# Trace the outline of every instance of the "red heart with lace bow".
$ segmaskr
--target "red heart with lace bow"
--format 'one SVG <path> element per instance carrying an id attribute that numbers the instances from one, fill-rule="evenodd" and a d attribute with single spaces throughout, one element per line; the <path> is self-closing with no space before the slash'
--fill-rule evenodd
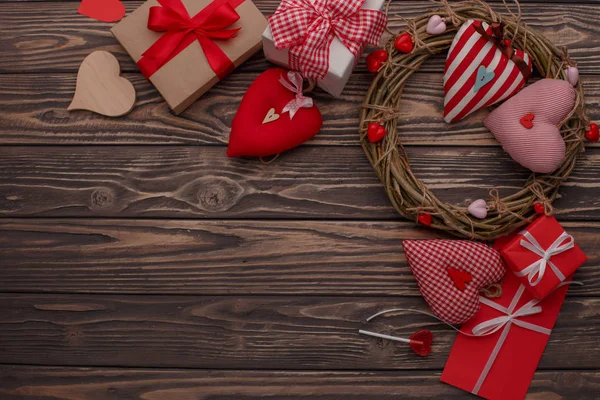
<path id="1" fill-rule="evenodd" d="M 465 322 L 473 316 L 479 309 L 479 290 L 493 283 L 497 282 L 504 276 L 505 268 L 499 253 L 495 250 L 481 243 L 468 241 L 452 240 L 403 240 L 403 247 L 407 260 L 416 279 L 421 293 L 435 315 L 447 322 L 453 324 L 459 324 Z M 454 281 L 458 275 L 463 276 L 462 283 L 458 284 Z M 449 269 L 456 272 L 449 274 Z"/>
<path id="2" fill-rule="evenodd" d="M 227 153 L 229 157 L 253 156 L 260 157 L 278 154 L 295 147 L 310 139 L 318 133 L 322 125 L 322 115 L 316 106 L 302 107 L 292 113 L 285 111 L 288 104 L 295 99 L 295 94 L 281 84 L 280 80 L 287 75 L 287 71 L 280 68 L 272 68 L 260 74 L 247 90 L 233 120 Z"/>

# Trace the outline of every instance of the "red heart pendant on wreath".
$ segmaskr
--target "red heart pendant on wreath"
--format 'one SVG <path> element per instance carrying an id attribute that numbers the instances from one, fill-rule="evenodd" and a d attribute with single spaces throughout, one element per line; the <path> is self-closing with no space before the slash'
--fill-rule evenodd
<path id="1" fill-rule="evenodd" d="M 411 52 L 413 50 L 414 46 L 414 41 L 411 35 L 410 34 L 405 32 L 400 35 L 395 39 L 394 46 L 399 52 L 407 54 Z"/>
<path id="2" fill-rule="evenodd" d="M 119 0 L 82 0 L 77 12 L 90 18 L 105 22 L 115 22 L 121 20 L 124 16 L 126 12 L 124 4 Z"/>
<path id="3" fill-rule="evenodd" d="M 311 99 L 302 95 L 302 79 L 298 74 L 279 68 L 272 68 L 260 74 L 248 89 L 232 122 L 232 126 L 227 153 L 229 157 L 253 156 L 260 157 L 274 155 L 298 146 L 313 137 L 320 131 L 322 124 L 322 115 Z"/>
<path id="4" fill-rule="evenodd" d="M 453 324 L 460 324 L 471 318 L 479 310 L 479 290 L 493 283 L 497 282 L 504 276 L 505 268 L 500 256 L 496 250 L 478 242 L 455 240 L 403 240 L 403 247 L 407 260 L 416 279 L 421 293 L 435 315 L 444 321 Z M 464 284 L 456 284 L 455 278 L 460 278 Z M 450 268 L 454 270 L 453 274 L 449 273 Z"/>
<path id="5" fill-rule="evenodd" d="M 489 25 L 480 21 L 469 20 L 463 24 L 455 37 L 447 56 L 444 77 L 444 120 L 449 123 L 460 120 L 475 111 L 506 99 L 517 93 L 525 84 L 532 70 L 532 63 L 528 54 L 516 49 L 511 57 L 507 55 L 513 51 L 508 42 L 503 39 L 503 26 L 499 24 Z"/>
<path id="6" fill-rule="evenodd" d="M 389 56 L 386 50 L 381 49 L 372 51 L 366 58 L 366 63 L 368 71 L 373 73 L 377 73 L 388 59 Z"/>
<path id="7" fill-rule="evenodd" d="M 369 124 L 367 131 L 368 138 L 371 143 L 376 143 L 380 141 L 384 138 L 386 134 L 386 130 L 385 127 L 378 123 L 373 122 Z"/>

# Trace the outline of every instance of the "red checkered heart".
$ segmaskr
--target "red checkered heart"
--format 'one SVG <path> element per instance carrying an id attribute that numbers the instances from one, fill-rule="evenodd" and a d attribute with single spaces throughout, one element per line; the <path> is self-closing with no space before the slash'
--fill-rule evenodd
<path id="1" fill-rule="evenodd" d="M 519 67 L 501 51 L 499 47 L 476 31 L 475 27 L 483 26 L 487 33 L 491 34 L 491 27 L 485 22 L 470 20 L 463 24 L 455 37 L 447 56 L 444 77 L 444 120 L 449 123 L 460 120 L 475 111 L 506 99 L 517 93 L 524 85 L 526 81 Z M 520 57 L 532 69 L 531 58 L 521 50 L 516 50 L 516 56 Z"/>
<path id="2" fill-rule="evenodd" d="M 471 318 L 479 310 L 479 290 L 491 284 L 499 281 L 505 273 L 505 268 L 498 252 L 482 243 L 477 242 L 454 240 L 403 240 L 403 246 L 406 257 L 413 273 L 416 278 L 421 293 L 435 315 L 447 322 L 453 324 L 460 324 Z M 469 274 L 471 278 L 461 290 L 455 282 L 452 275 L 447 272 L 449 268 Z"/>

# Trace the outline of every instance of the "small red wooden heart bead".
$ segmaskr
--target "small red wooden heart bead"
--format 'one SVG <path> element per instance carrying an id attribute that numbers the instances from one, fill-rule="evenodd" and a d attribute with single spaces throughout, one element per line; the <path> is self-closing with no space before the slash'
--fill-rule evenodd
<path id="1" fill-rule="evenodd" d="M 510 39 L 504 39 L 503 41 L 503 45 L 506 47 L 511 47 L 512 45 L 512 43 Z"/>
<path id="2" fill-rule="evenodd" d="M 382 49 L 371 52 L 367 57 L 366 62 L 367 68 L 370 72 L 375 73 L 379 71 L 382 66 L 383 66 L 384 62 L 388 60 L 388 52 Z"/>
<path id="3" fill-rule="evenodd" d="M 372 143 L 376 143 L 380 141 L 384 138 L 386 134 L 386 130 L 383 126 L 378 123 L 373 122 L 369 124 L 367 132 L 368 137 L 370 142 Z"/>
<path id="4" fill-rule="evenodd" d="M 420 213 L 418 217 L 418 221 L 422 224 L 426 226 L 430 226 L 432 222 L 432 218 L 431 214 L 427 213 Z"/>
<path id="5" fill-rule="evenodd" d="M 545 206 L 542 204 L 538 202 L 537 201 L 534 205 L 534 211 L 538 214 L 540 215 L 545 214 Z"/>
<path id="6" fill-rule="evenodd" d="M 403 33 L 397 37 L 394 43 L 394 47 L 400 52 L 403 53 L 409 53 L 413 50 L 414 46 L 414 42 L 412 36 L 408 33 Z"/>
<path id="7" fill-rule="evenodd" d="M 585 134 L 586 138 L 591 142 L 597 142 L 600 138 L 600 131 L 598 125 L 594 123 L 590 123 L 588 131 Z"/>
<path id="8" fill-rule="evenodd" d="M 535 117 L 533 113 L 529 113 L 525 115 L 520 119 L 520 121 L 521 125 L 527 129 L 532 129 L 533 127 L 533 121 Z"/>

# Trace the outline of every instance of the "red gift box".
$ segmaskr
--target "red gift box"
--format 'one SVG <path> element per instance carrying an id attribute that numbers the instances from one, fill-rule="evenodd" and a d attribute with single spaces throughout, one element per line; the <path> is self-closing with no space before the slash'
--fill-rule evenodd
<path id="1" fill-rule="evenodd" d="M 542 300 L 535 299 L 526 291 L 525 287 L 510 270 L 505 276 L 502 285 L 502 296 L 497 299 L 480 298 L 482 304 L 478 313 L 461 327 L 461 332 L 474 336 L 459 334 L 455 341 L 441 377 L 441 381 L 488 399 L 497 400 L 523 399 L 526 394 L 564 300 L 568 287 L 565 283 Z"/>
<path id="2" fill-rule="evenodd" d="M 587 257 L 575 242 L 572 236 L 567 233 L 554 217 L 542 216 L 538 218 L 501 248 L 500 254 L 507 265 L 521 280 L 533 297 L 543 299 L 587 260 Z"/>

